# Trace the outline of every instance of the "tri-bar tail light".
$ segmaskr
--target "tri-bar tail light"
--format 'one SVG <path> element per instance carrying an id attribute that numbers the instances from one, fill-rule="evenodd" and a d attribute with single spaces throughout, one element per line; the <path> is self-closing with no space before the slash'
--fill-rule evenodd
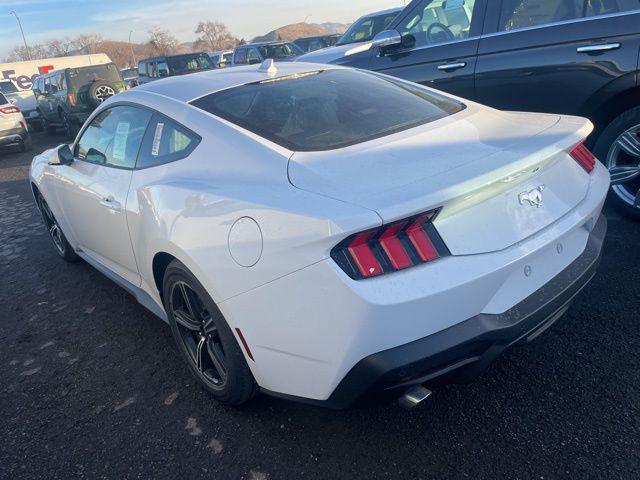
<path id="1" fill-rule="evenodd" d="M 432 223 L 438 214 L 440 209 L 430 211 L 414 216 L 352 235 L 333 248 L 330 255 L 334 260 L 345 272 L 351 278 L 357 280 L 379 276 L 433 261 L 451 254 Z"/>
<path id="2" fill-rule="evenodd" d="M 569 153 L 573 159 L 579 163 L 586 172 L 590 173 L 594 170 L 596 163 L 596 159 L 592 152 L 585 146 L 584 141 L 582 141 L 572 148 Z"/>

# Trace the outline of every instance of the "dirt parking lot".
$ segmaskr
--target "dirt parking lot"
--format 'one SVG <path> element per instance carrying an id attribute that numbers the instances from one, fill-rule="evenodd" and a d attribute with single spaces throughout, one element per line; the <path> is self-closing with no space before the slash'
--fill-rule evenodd
<path id="1" fill-rule="evenodd" d="M 240 410 L 217 405 L 192 380 L 173 343 L 168 327 L 136 303 L 132 297 L 86 264 L 65 264 L 53 251 L 32 200 L 27 179 L 31 156 L 64 140 L 37 133 L 31 155 L 1 149 L 0 155 L 0 479 L 141 478 L 291 479 L 464 478 L 554 479 L 561 478 L 640 478 L 640 226 L 608 210 L 609 232 L 601 271 L 563 319 L 533 343 L 508 352 L 474 384 L 438 389 L 426 404 L 408 413 L 390 402 L 339 412 L 312 408 L 262 396 Z"/>

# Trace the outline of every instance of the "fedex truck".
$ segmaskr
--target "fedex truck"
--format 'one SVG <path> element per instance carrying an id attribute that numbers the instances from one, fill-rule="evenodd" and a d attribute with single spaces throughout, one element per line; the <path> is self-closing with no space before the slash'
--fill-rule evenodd
<path id="1" fill-rule="evenodd" d="M 14 104 L 20 108 L 28 123 L 37 130 L 41 130 L 41 125 L 38 113 L 36 109 L 36 100 L 31 90 L 34 80 L 39 76 L 58 69 L 80 67 L 110 63 L 111 59 L 105 54 L 93 54 L 89 55 L 83 55 L 60 57 L 29 61 L 6 63 L 0 63 L 0 91 Z"/>

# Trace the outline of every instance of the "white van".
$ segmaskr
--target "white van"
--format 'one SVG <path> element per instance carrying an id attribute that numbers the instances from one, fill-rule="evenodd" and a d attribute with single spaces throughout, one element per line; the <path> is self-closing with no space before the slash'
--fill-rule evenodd
<path id="1" fill-rule="evenodd" d="M 31 89 L 34 79 L 53 70 L 111 63 L 111 59 L 105 54 L 92 54 L 90 55 L 83 55 L 60 57 L 29 61 L 6 63 L 0 63 L 0 91 L 15 105 L 19 107 L 28 123 L 38 131 L 42 129 L 39 115 L 36 109 L 36 101 Z"/>

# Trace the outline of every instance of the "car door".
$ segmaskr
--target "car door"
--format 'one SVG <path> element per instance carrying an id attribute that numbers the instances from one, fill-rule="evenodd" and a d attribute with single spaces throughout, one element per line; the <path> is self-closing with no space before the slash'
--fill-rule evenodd
<path id="1" fill-rule="evenodd" d="M 369 67 L 372 70 L 391 75 L 449 92 L 467 98 L 474 98 L 474 75 L 479 38 L 481 32 L 486 1 L 482 0 L 422 0 L 407 12 L 403 12 L 391 27 L 399 32 L 402 38 L 402 45 L 389 52 L 373 52 Z"/>
<path id="2" fill-rule="evenodd" d="M 44 79 L 44 96 L 42 104 L 43 106 L 43 113 L 47 120 L 51 121 L 55 121 L 58 117 L 53 115 L 54 109 L 54 102 L 53 81 L 52 83 L 53 77 L 49 76 Z"/>
<path id="3" fill-rule="evenodd" d="M 640 3 L 636 0 L 504 0 L 494 2 L 488 10 L 484 34 L 480 44 L 476 76 L 477 101 L 502 109 L 574 114 L 590 116 L 586 106 L 601 93 L 613 88 L 621 90 L 633 87 L 636 81 L 637 53 L 640 46 Z"/>
<path id="4" fill-rule="evenodd" d="M 142 140 L 151 117 L 151 112 L 136 107 L 121 105 L 102 110 L 84 129 L 73 148 L 75 161 L 71 165 L 59 167 L 60 178 L 58 191 L 62 197 L 60 201 L 64 215 L 78 243 L 75 248 L 134 285 L 139 285 L 139 275 L 130 239 L 125 208 L 128 190 Z"/>

